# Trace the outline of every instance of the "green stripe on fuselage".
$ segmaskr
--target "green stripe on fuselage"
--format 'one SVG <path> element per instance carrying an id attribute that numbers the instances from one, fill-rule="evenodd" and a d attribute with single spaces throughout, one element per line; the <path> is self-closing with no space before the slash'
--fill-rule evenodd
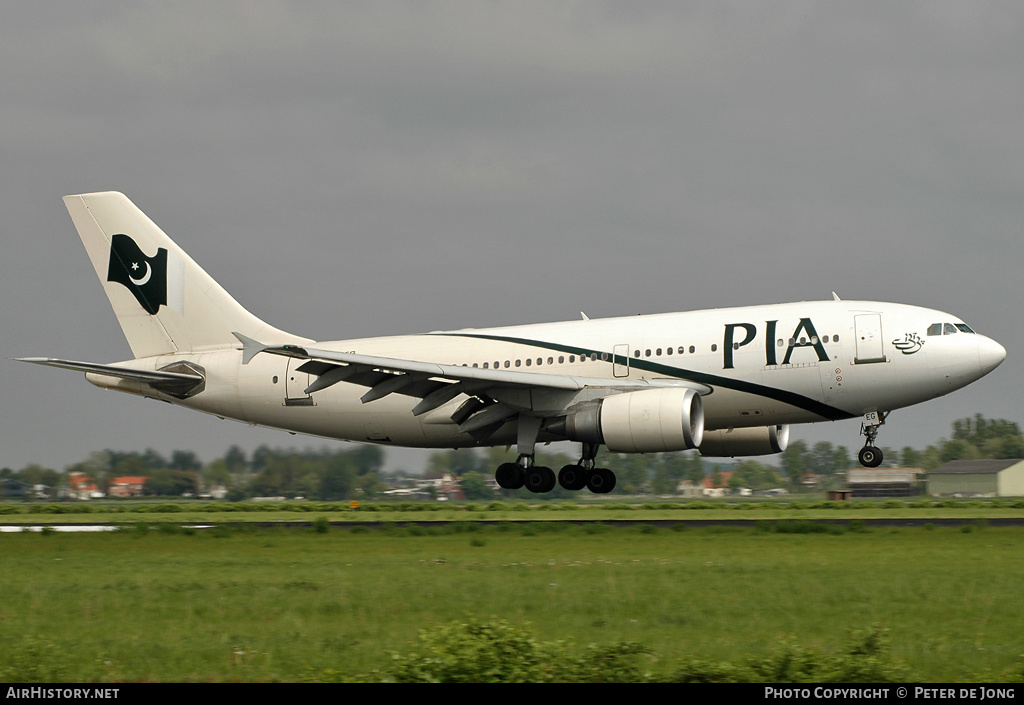
<path id="1" fill-rule="evenodd" d="M 799 394 L 750 382 L 671 366 L 638 358 L 627 358 L 630 368 L 639 369 L 668 377 L 704 384 L 713 387 L 720 387 L 772 399 L 805 410 L 832 421 L 854 418 L 852 414 Z M 461 333 L 443 333 L 439 335 L 500 341 L 531 346 L 553 351 L 589 357 L 593 354 L 609 356 L 608 363 L 614 359 L 614 355 L 610 352 L 556 343 L 505 336 Z"/>

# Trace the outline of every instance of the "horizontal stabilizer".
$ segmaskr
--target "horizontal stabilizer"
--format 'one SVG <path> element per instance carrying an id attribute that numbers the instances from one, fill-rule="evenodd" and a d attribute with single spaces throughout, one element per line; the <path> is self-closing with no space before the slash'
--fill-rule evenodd
<path id="1" fill-rule="evenodd" d="M 205 382 L 204 377 L 199 374 L 165 371 L 161 370 L 155 371 L 135 369 L 106 364 L 75 361 L 51 358 L 17 358 L 17 360 L 48 366 L 136 381 L 148 384 L 158 390 L 177 395 L 185 395 Z"/>

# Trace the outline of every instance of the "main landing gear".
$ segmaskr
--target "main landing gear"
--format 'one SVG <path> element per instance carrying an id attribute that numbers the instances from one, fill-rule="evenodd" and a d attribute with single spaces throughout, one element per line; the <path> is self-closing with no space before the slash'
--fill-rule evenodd
<path id="1" fill-rule="evenodd" d="M 885 423 L 888 413 L 884 412 L 870 412 L 865 415 L 861 430 L 861 434 L 865 436 L 865 444 L 858 454 L 859 462 L 866 467 L 874 468 L 879 466 L 883 461 L 883 455 L 881 450 L 874 445 L 877 437 L 879 427 Z"/>
<path id="2" fill-rule="evenodd" d="M 557 475 L 557 483 L 566 490 L 577 491 L 587 487 L 592 493 L 602 494 L 610 492 L 615 486 L 616 480 L 614 473 L 607 469 L 594 467 L 598 445 L 584 443 L 582 457 L 578 463 L 563 466 Z M 524 487 L 535 493 L 545 493 L 551 491 L 556 486 L 556 476 L 551 468 L 534 465 L 533 455 L 520 454 L 516 463 L 504 463 L 498 467 L 495 476 L 497 484 L 504 489 L 518 489 Z"/>

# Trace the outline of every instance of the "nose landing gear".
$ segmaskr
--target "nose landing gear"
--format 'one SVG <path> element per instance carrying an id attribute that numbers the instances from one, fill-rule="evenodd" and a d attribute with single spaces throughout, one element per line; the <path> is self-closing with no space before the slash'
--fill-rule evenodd
<path id="1" fill-rule="evenodd" d="M 885 423 L 888 413 L 884 412 L 873 411 L 865 414 L 860 433 L 865 436 L 865 444 L 858 454 L 859 462 L 866 467 L 874 468 L 879 466 L 883 461 L 882 451 L 875 444 L 879 427 Z"/>

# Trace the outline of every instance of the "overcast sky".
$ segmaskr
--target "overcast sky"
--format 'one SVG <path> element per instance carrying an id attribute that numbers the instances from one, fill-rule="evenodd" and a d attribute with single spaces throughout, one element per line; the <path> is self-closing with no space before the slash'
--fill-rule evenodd
<path id="1" fill-rule="evenodd" d="M 278 328 L 321 340 L 548 321 L 730 306 L 842 296 L 908 303 L 949 311 L 1005 345 L 1009 358 L 992 375 L 951 396 L 893 414 L 879 436 L 880 445 L 922 447 L 949 435 L 951 420 L 976 413 L 1023 422 L 1021 268 L 1024 251 L 1024 5 L 1014 2 L 386 2 L 245 2 L 7 2 L 0 30 L 0 211 L 3 215 L 0 464 L 17 470 L 33 462 L 60 469 L 96 450 L 193 449 L 207 462 L 231 446 L 321 447 L 331 442 L 260 429 L 93 387 L 80 374 L 10 361 L 15 356 L 50 356 L 100 362 L 130 359 L 130 352 L 60 198 L 68 193 L 122 190 L 249 310 Z M 857 420 L 794 428 L 794 437 L 860 446 Z M 391 464 L 415 466 L 419 455 L 394 453 Z"/>

